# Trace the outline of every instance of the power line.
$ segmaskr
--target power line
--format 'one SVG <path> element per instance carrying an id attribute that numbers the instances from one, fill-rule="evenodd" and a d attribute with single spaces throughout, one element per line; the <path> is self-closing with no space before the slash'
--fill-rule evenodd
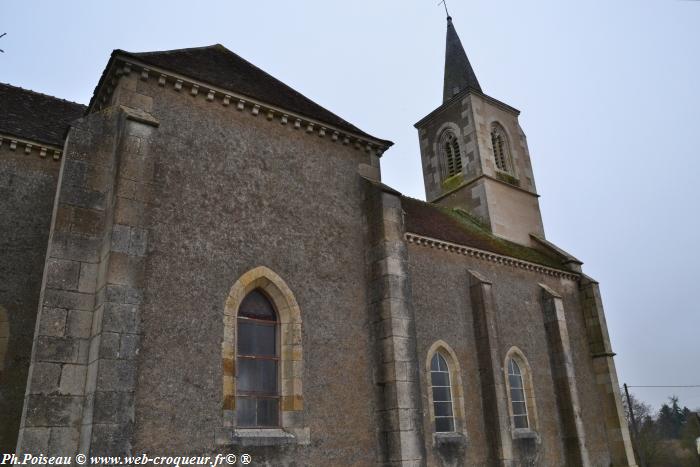
<path id="1" fill-rule="evenodd" d="M 628 385 L 629 388 L 700 388 L 700 385 Z"/>

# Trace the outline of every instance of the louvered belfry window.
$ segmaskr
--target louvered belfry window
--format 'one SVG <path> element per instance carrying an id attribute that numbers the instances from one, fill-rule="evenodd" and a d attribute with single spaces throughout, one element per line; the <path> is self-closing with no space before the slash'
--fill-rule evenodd
<path id="1" fill-rule="evenodd" d="M 512 172 L 511 167 L 509 149 L 507 144 L 507 140 L 505 136 L 504 131 L 498 124 L 494 124 L 491 133 L 491 139 L 495 162 L 497 168 L 504 172 Z"/>
<path id="2" fill-rule="evenodd" d="M 453 132 L 448 130 L 443 133 L 440 139 L 442 161 L 443 163 L 443 178 L 447 178 L 462 172 L 462 161 L 460 148 L 458 140 L 456 136 Z"/>
<path id="3" fill-rule="evenodd" d="M 279 370 L 278 323 L 277 314 L 269 299 L 259 290 L 253 290 L 242 300 L 239 310 L 237 321 L 237 354 L 236 409 L 237 425 L 241 427 L 279 427 L 279 393 L 278 374 Z"/>

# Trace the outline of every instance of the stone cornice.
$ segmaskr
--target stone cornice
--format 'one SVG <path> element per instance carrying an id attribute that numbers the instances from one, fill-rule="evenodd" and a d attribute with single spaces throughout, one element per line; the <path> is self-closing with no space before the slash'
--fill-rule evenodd
<path id="1" fill-rule="evenodd" d="M 27 155 L 31 155 L 33 151 L 42 158 L 46 158 L 50 154 L 53 160 L 60 160 L 62 152 L 62 148 L 57 146 L 26 139 L 20 138 L 10 135 L 0 133 L 0 147 L 7 145 L 11 151 L 21 150 Z"/>
<path id="2" fill-rule="evenodd" d="M 481 92 L 472 88 L 466 88 L 466 89 L 457 94 L 444 103 L 414 124 L 415 129 L 421 127 L 432 120 L 442 112 L 454 103 L 461 100 L 469 95 L 473 95 L 478 96 L 495 106 L 516 116 L 519 116 L 520 112 L 519 110 Z"/>
<path id="3" fill-rule="evenodd" d="M 322 138 L 328 136 L 332 142 L 338 141 L 345 145 L 351 145 L 356 149 L 362 149 L 369 153 L 379 157 L 391 146 L 384 142 L 342 130 L 331 125 L 243 95 L 160 68 L 149 65 L 134 59 L 117 55 L 114 59 L 104 78 L 97 89 L 90 109 L 100 110 L 105 107 L 121 76 L 137 71 L 141 80 L 155 79 L 160 87 L 170 86 L 175 91 L 188 93 L 195 97 L 201 95 L 209 102 L 219 101 L 223 106 L 231 106 L 240 111 L 248 111 L 255 116 L 262 115 L 269 121 L 277 120 L 284 125 L 290 124 L 296 129 L 304 129 L 307 134 L 315 134 Z"/>
<path id="4" fill-rule="evenodd" d="M 422 246 L 439 249 L 454 253 L 473 257 L 517 268 L 540 273 L 545 275 L 568 279 L 574 281 L 580 281 L 580 275 L 574 273 L 545 266 L 535 263 L 491 252 L 472 247 L 449 242 L 413 233 L 407 232 L 404 238 L 410 243 Z"/>

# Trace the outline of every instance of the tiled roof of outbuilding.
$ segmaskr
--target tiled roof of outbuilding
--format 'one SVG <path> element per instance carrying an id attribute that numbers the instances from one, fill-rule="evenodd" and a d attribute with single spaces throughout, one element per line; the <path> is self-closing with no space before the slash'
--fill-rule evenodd
<path id="1" fill-rule="evenodd" d="M 495 253 L 558 269 L 567 269 L 559 258 L 548 255 L 539 250 L 514 243 L 496 236 L 466 214 L 429 203 L 406 197 L 402 197 L 402 206 L 406 214 L 405 219 L 405 231 L 428 237 Z"/>
<path id="2" fill-rule="evenodd" d="M 116 49 L 111 56 L 119 55 L 132 58 L 149 65 L 170 71 L 267 103 L 331 125 L 348 132 L 378 140 L 389 146 L 394 143 L 379 139 L 368 134 L 314 102 L 220 44 L 210 46 L 162 51 L 134 53 Z"/>
<path id="3" fill-rule="evenodd" d="M 7 84 L 0 83 L 0 133 L 36 142 L 57 146 L 63 146 L 64 139 L 70 122 L 81 117 L 86 110 L 86 106 Z"/>

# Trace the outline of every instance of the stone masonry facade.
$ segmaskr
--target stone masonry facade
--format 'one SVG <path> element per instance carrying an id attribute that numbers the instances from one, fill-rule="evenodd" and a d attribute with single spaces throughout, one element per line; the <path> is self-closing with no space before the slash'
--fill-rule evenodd
<path id="1" fill-rule="evenodd" d="M 2 450 L 45 455 L 205 455 L 250 453 L 254 465 L 453 466 L 634 466 L 598 284 L 581 272 L 581 262 L 545 241 L 524 135 L 512 153 L 520 185 L 498 178 L 489 153 L 488 124 L 478 121 L 493 105 L 509 119 L 503 126 L 519 132 L 515 113 L 469 84 L 449 83 L 456 94 L 418 128 L 429 204 L 406 197 L 380 182 L 379 159 L 391 143 L 364 133 L 219 46 L 138 55 L 115 50 L 88 108 L 69 123 L 58 160 L 28 157 L 0 143 L 3 248 L 11 269 L 1 271 L 8 287 L 0 289 L 0 409 L 11 416 L 2 425 Z M 241 420 L 238 312 L 243 300 L 251 291 L 262 291 L 276 311 L 278 425 L 243 427 Z M 464 161 L 458 184 L 440 179 L 439 132 L 457 131 Z M 442 389 L 433 382 L 432 360 L 438 354 L 447 366 L 451 430 L 438 429 Z M 510 361 L 518 362 L 524 397 L 521 408 L 515 403 Z M 222 69 L 249 79 L 239 89 L 216 73 Z M 516 410 L 527 411 L 527 427 L 515 426 Z"/>

